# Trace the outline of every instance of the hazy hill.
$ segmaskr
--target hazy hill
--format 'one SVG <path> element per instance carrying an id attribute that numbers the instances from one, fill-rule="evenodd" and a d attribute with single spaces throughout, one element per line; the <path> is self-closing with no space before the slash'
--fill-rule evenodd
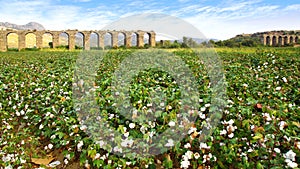
<path id="1" fill-rule="evenodd" d="M 0 29 L 3 28 L 3 29 L 7 28 L 9 29 L 24 30 L 45 30 L 45 28 L 43 27 L 44 26 L 36 22 L 30 22 L 24 25 L 19 25 L 7 22 L 0 22 Z"/>

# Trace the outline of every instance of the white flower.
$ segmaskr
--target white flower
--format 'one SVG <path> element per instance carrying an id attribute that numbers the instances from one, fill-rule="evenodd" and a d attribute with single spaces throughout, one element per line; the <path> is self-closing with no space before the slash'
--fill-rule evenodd
<path id="1" fill-rule="evenodd" d="M 67 160 L 69 159 L 64 159 L 64 163 L 67 165 L 69 161 Z"/>
<path id="2" fill-rule="evenodd" d="M 292 161 L 288 159 L 285 160 L 285 161 L 289 167 L 294 168 L 295 168 L 299 165 L 297 163 Z"/>
<path id="3" fill-rule="evenodd" d="M 283 130 L 286 125 L 286 122 L 284 121 L 280 121 L 278 125 L 279 125 L 280 130 Z"/>
<path id="4" fill-rule="evenodd" d="M 87 127 L 86 125 L 81 125 L 80 128 L 81 129 L 79 130 L 86 131 Z"/>
<path id="5" fill-rule="evenodd" d="M 199 102 L 202 103 L 203 101 L 203 99 L 199 99 Z"/>
<path id="6" fill-rule="evenodd" d="M 190 143 L 188 143 L 184 145 L 184 148 L 191 148 L 191 147 Z"/>
<path id="7" fill-rule="evenodd" d="M 191 163 L 187 160 L 183 160 L 185 161 L 181 161 L 180 169 L 181 168 L 188 168 L 190 164 Z"/>
<path id="8" fill-rule="evenodd" d="M 196 127 L 191 127 L 188 132 L 188 134 L 190 134 L 198 130 L 197 129 Z"/>
<path id="9" fill-rule="evenodd" d="M 12 169 L 14 168 L 10 165 L 9 165 L 4 168 L 5 169 Z"/>
<path id="10" fill-rule="evenodd" d="M 281 91 L 281 87 L 276 87 L 275 90 L 279 91 L 280 89 Z"/>
<path id="11" fill-rule="evenodd" d="M 20 112 L 21 115 L 24 115 L 25 113 L 24 109 L 23 111 L 22 109 Z"/>
<path id="12" fill-rule="evenodd" d="M 287 83 L 287 79 L 284 77 L 281 79 L 286 83 Z"/>
<path id="13" fill-rule="evenodd" d="M 172 127 L 173 126 L 175 126 L 175 122 L 173 121 L 171 121 L 167 124 Z"/>
<path id="14" fill-rule="evenodd" d="M 289 159 L 293 161 L 295 161 L 296 153 L 295 153 L 291 150 L 290 149 L 287 153 L 283 154 L 283 157 L 287 159 Z"/>
<path id="15" fill-rule="evenodd" d="M 135 126 L 135 124 L 134 123 L 130 123 L 129 126 L 129 128 L 133 129 Z"/>
<path id="16" fill-rule="evenodd" d="M 232 133 L 228 135 L 229 138 L 233 138 L 234 137 L 234 133 Z"/>
<path id="17" fill-rule="evenodd" d="M 200 155 L 197 151 L 195 154 L 194 152 L 194 158 L 197 159 L 201 156 Z"/>
<path id="18" fill-rule="evenodd" d="M 203 113 L 206 109 L 206 107 L 201 107 L 200 111 L 201 110 Z"/>
<path id="19" fill-rule="evenodd" d="M 174 141 L 172 139 L 168 139 L 168 143 L 165 144 L 166 147 L 173 147 L 174 145 Z"/>
<path id="20" fill-rule="evenodd" d="M 228 133 L 227 132 L 224 128 L 220 133 L 220 135 L 224 135 Z"/>
<path id="21" fill-rule="evenodd" d="M 211 104 L 207 103 L 209 104 L 205 104 L 205 106 L 206 108 L 210 107 Z"/>
<path id="22" fill-rule="evenodd" d="M 98 153 L 97 152 L 94 158 L 95 159 L 99 159 L 101 155 Z"/>
<path id="23" fill-rule="evenodd" d="M 44 126 L 42 125 L 44 124 L 40 124 L 39 129 L 43 129 Z"/>
<path id="24" fill-rule="evenodd" d="M 209 147 L 206 143 L 200 142 L 200 144 L 199 148 L 202 149 L 210 149 L 210 145 Z"/>
<path id="25" fill-rule="evenodd" d="M 281 152 L 279 148 L 274 148 L 274 150 L 276 153 L 280 153 Z"/>
<path id="26" fill-rule="evenodd" d="M 205 119 L 206 117 L 206 115 L 201 113 L 200 112 L 199 116 L 201 119 Z"/>
<path id="27" fill-rule="evenodd" d="M 125 132 L 124 135 L 126 137 L 130 136 L 129 135 L 129 132 Z"/>
<path id="28" fill-rule="evenodd" d="M 50 144 L 48 144 L 48 148 L 51 149 L 53 148 L 53 146 L 50 142 Z"/>
<path id="29" fill-rule="evenodd" d="M 192 151 L 187 151 L 184 156 L 188 157 L 186 158 L 188 159 L 192 159 L 193 153 Z"/>
<path id="30" fill-rule="evenodd" d="M 83 145 L 84 145 L 83 142 L 84 141 L 80 141 L 77 145 L 78 152 L 79 150 L 80 152 Z"/>
<path id="31" fill-rule="evenodd" d="M 245 84 L 244 82 L 243 87 L 248 87 L 248 84 Z"/>

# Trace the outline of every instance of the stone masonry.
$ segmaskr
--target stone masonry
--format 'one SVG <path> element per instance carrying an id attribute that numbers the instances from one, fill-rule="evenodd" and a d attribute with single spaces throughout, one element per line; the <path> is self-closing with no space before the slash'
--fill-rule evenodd
<path id="1" fill-rule="evenodd" d="M 131 42 L 133 33 L 136 35 L 137 47 L 144 47 L 144 35 L 148 33 L 149 39 L 149 46 L 153 47 L 156 45 L 155 36 L 155 32 L 151 31 L 140 31 L 142 30 L 134 31 L 108 31 L 110 30 L 104 31 L 103 30 L 97 31 L 89 31 L 67 30 L 59 31 L 41 30 L 43 31 L 35 30 L 0 30 L 0 51 L 7 51 L 8 46 L 7 37 L 9 34 L 14 33 L 18 35 L 18 49 L 20 50 L 25 49 L 26 45 L 26 35 L 30 33 L 34 34 L 36 38 L 36 48 L 43 48 L 43 34 L 52 34 L 52 44 L 53 48 L 59 46 L 59 37 L 61 33 L 66 33 L 68 36 L 68 40 L 69 50 L 75 50 L 75 42 L 76 34 L 80 32 L 83 36 L 83 46 L 84 50 L 90 50 L 90 38 L 92 33 L 95 33 L 98 37 L 98 47 L 104 49 L 104 35 L 108 32 L 111 36 L 111 41 L 112 47 L 118 47 L 118 36 L 121 32 L 124 36 L 124 44 L 127 48 L 132 46 Z"/>

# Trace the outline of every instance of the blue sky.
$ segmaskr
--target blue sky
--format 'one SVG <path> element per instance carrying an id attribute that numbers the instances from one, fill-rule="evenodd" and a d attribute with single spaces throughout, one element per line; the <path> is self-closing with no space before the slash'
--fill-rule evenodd
<path id="1" fill-rule="evenodd" d="M 155 0 L 148 0 L 144 1 L 132 0 L 100 1 L 92 0 L 13 0 L 9 1 L 5 0 L 0 0 L 0 22 L 10 22 L 18 24 L 25 24 L 32 21 L 41 23 L 46 29 L 57 30 L 69 29 L 90 30 L 101 29 L 107 25 L 122 18 L 141 13 L 160 13 L 177 17 L 186 21 L 193 25 L 203 33 L 207 38 L 226 39 L 242 33 L 252 33 L 273 30 L 300 30 L 300 1 L 296 0 L 253 0 L 249 1 L 239 0 L 174 0 L 159 1 Z"/>

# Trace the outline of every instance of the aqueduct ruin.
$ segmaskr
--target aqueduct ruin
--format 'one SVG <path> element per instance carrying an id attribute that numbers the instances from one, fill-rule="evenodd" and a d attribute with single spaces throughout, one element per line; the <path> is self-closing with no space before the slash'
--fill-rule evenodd
<path id="1" fill-rule="evenodd" d="M 109 40 L 109 46 L 114 47 L 123 46 L 128 47 L 135 46 L 140 47 L 144 47 L 144 44 L 148 44 L 149 46 L 154 47 L 156 43 L 155 38 L 156 34 L 152 31 L 140 31 L 142 30 L 134 31 L 111 31 L 107 30 L 107 31 L 102 30 L 96 31 L 84 31 L 72 30 L 54 31 L 44 30 L 40 31 L 36 30 L 0 30 L 0 51 L 7 51 L 9 47 L 8 46 L 8 37 L 12 34 L 17 35 L 17 46 L 18 50 L 26 49 L 26 39 L 29 34 L 33 35 L 35 42 L 34 47 L 39 48 L 43 48 L 43 42 L 45 34 L 51 35 L 51 47 L 54 48 L 58 47 L 60 44 L 60 38 L 61 34 L 65 34 L 67 37 L 67 42 L 69 50 L 75 50 L 75 43 L 76 37 L 79 33 L 82 38 L 82 46 L 84 50 L 90 50 L 91 48 L 90 41 L 91 35 L 96 36 L 97 40 L 97 47 L 104 49 L 105 45 L 105 38 Z M 147 39 L 143 38 L 147 35 Z"/>
<path id="2" fill-rule="evenodd" d="M 283 46 L 287 45 L 296 44 L 300 43 L 300 32 L 299 30 L 297 31 L 274 31 L 257 33 L 253 34 L 253 36 L 260 37 L 263 44 L 263 45 L 272 46 Z"/>

